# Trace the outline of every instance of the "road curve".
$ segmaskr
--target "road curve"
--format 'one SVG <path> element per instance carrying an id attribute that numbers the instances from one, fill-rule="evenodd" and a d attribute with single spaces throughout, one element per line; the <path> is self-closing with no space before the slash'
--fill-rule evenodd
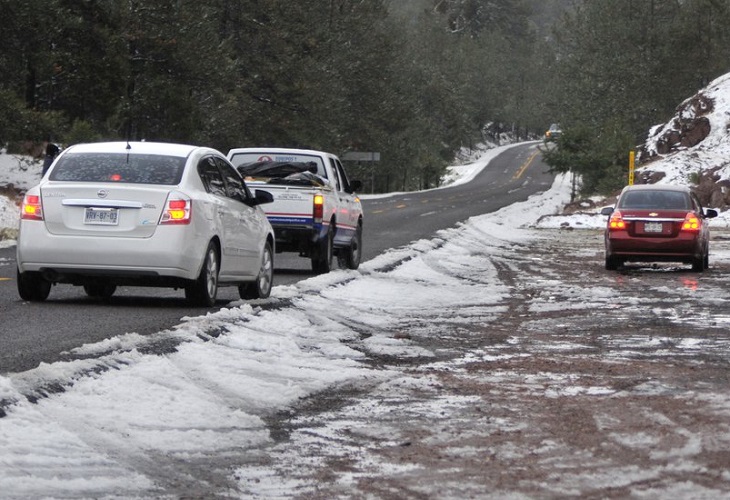
<path id="1" fill-rule="evenodd" d="M 447 188 L 370 199 L 366 197 L 363 201 L 365 216 L 365 241 L 364 255 L 367 260 L 387 249 L 402 246 L 419 239 L 430 237 L 439 230 L 455 226 L 471 217 L 493 212 L 507 205 L 526 200 L 529 196 L 549 189 L 555 176 L 548 172 L 548 168 L 543 162 L 537 142 L 515 146 L 508 149 L 495 158 L 471 182 Z"/>

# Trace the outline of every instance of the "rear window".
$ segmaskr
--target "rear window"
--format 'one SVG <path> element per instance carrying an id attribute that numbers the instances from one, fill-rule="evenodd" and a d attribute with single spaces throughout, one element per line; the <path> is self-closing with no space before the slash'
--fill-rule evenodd
<path id="1" fill-rule="evenodd" d="M 646 190 L 639 190 L 635 191 L 628 191 L 622 197 L 619 203 L 619 208 L 646 209 L 650 209 L 687 210 L 691 209 L 691 201 L 689 196 L 685 193 L 674 191 Z"/>
<path id="2" fill-rule="evenodd" d="M 230 160 L 235 167 L 244 175 L 254 175 L 259 174 L 263 176 L 267 169 L 271 172 L 277 169 L 281 172 L 285 172 L 287 169 L 291 170 L 289 174 L 295 172 L 310 172 L 327 179 L 326 171 L 322 161 L 321 157 L 312 155 L 292 153 L 255 153 L 247 152 L 245 153 L 235 153 Z"/>
<path id="3" fill-rule="evenodd" d="M 115 153 L 74 153 L 70 152 L 60 158 L 50 174 L 49 179 L 56 181 L 87 182 L 114 182 L 140 184 L 175 185 L 180 183 L 187 158 L 175 156 Z"/>

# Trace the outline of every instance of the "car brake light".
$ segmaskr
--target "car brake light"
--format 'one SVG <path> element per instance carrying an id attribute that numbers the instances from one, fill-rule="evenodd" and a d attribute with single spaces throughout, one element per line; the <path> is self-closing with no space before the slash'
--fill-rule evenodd
<path id="1" fill-rule="evenodd" d="M 700 230 L 701 226 L 701 222 L 699 218 L 693 213 L 688 213 L 685 218 L 682 224 L 681 230 L 684 231 L 696 232 Z"/>
<path id="2" fill-rule="evenodd" d="M 626 230 L 627 226 L 626 222 L 623 220 L 622 215 L 619 211 L 614 211 L 611 216 L 609 220 L 608 226 L 610 230 Z"/>
<path id="3" fill-rule="evenodd" d="M 314 196 L 313 203 L 313 215 L 315 223 L 321 223 L 323 219 L 324 211 L 324 197 L 318 194 Z"/>
<path id="4" fill-rule="evenodd" d="M 26 195 L 24 198 L 21 209 L 21 219 L 30 220 L 43 220 L 43 214 L 40 197 L 39 195 Z"/>
<path id="5" fill-rule="evenodd" d="M 172 195 L 168 199 L 160 220 L 160 224 L 190 224 L 192 217 L 192 200 L 178 195 Z"/>

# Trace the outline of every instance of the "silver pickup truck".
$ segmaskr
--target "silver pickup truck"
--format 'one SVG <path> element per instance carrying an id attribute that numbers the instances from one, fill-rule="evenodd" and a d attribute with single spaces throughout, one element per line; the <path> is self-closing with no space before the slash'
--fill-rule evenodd
<path id="1" fill-rule="evenodd" d="M 318 273 L 330 272 L 334 255 L 338 258 L 339 266 L 351 269 L 358 268 L 361 258 L 363 231 L 363 215 L 360 200 L 355 193 L 361 186 L 360 181 L 349 181 L 339 159 L 333 154 L 312 150 L 269 148 L 236 148 L 230 150 L 227 156 L 245 179 L 248 187 L 264 189 L 273 195 L 274 202 L 262 206 L 275 232 L 277 252 L 297 252 L 301 256 L 311 259 L 312 270 Z"/>

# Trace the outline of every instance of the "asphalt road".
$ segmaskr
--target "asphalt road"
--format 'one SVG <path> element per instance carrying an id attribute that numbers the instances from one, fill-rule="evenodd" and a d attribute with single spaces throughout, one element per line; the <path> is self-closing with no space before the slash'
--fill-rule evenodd
<path id="1" fill-rule="evenodd" d="M 510 204 L 527 199 L 530 195 L 547 190 L 552 184 L 553 176 L 547 172 L 548 168 L 543 162 L 536 143 L 509 149 L 491 161 L 488 167 L 470 182 L 452 187 L 374 199 L 364 199 L 363 204 L 366 215 L 365 224 L 365 259 L 373 258 L 385 249 L 398 247 L 419 239 L 429 237 L 439 230 L 451 227 L 473 216 L 490 213 Z"/>
<path id="2" fill-rule="evenodd" d="M 76 347 L 126 333 L 149 334 L 174 327 L 184 317 L 205 314 L 209 309 L 189 307 L 181 290 L 121 287 L 108 303 L 88 298 L 81 288 L 64 285 L 54 287 L 48 300 L 42 303 L 25 302 L 18 297 L 15 280 L 15 247 L 0 249 L 0 373 L 21 372 L 45 363 L 68 359 L 64 353 Z M 402 246 L 416 240 L 429 237 L 439 230 L 451 227 L 473 216 L 491 212 L 549 188 L 552 180 L 535 144 L 525 144 L 509 149 L 496 158 L 472 182 L 448 188 L 363 200 L 365 216 L 363 260 L 368 260 L 388 249 Z M 309 261 L 285 254 L 277 254 L 275 285 L 294 283 L 311 275 Z M 230 301 L 238 300 L 237 288 L 222 288 L 215 309 L 225 307 Z"/>

